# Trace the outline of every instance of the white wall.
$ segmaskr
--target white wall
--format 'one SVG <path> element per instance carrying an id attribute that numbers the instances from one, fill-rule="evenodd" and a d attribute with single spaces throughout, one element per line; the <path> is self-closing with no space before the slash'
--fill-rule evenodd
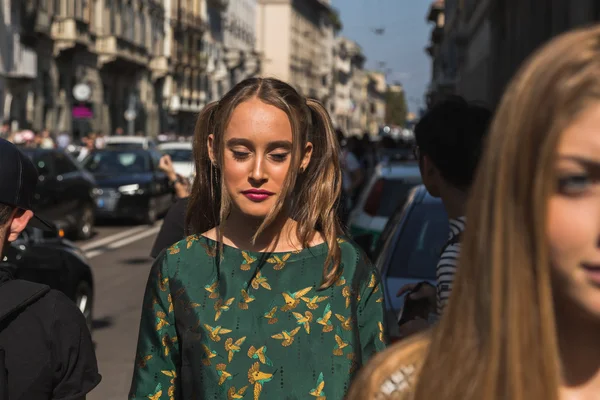
<path id="1" fill-rule="evenodd" d="M 262 76 L 272 76 L 287 82 L 290 81 L 291 21 L 292 10 L 290 4 L 259 4 L 257 11 L 257 50 L 263 54 Z"/>

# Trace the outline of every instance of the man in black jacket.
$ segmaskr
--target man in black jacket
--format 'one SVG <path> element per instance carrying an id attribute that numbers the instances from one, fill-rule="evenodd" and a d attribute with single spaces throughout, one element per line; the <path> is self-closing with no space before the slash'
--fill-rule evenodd
<path id="1" fill-rule="evenodd" d="M 8 269 L 0 269 L 0 400 L 82 400 L 100 381 L 93 345 L 84 317 L 75 305 L 63 294 L 44 285 L 13 279 Z M 16 240 L 31 220 L 40 227 L 51 226 L 35 216 L 30 208 L 38 177 L 36 169 L 32 162 L 12 144 L 0 138 L 0 255 L 4 251 L 9 242 Z"/>

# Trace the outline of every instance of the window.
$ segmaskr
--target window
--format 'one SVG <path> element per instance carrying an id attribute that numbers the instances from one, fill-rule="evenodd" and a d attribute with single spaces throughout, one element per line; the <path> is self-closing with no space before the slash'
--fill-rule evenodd
<path id="1" fill-rule="evenodd" d="M 62 15 L 61 14 L 61 0 L 54 0 L 54 14 L 58 16 Z"/>
<path id="2" fill-rule="evenodd" d="M 427 204 L 417 204 L 410 212 L 394 249 L 389 273 L 389 277 L 435 280 L 437 262 L 440 256 L 440 251 L 448 237 L 449 227 L 448 218 L 441 203 L 431 203 Z"/>
<path id="3" fill-rule="evenodd" d="M 56 153 L 54 158 L 56 174 L 59 176 L 75 172 L 79 171 L 78 170 L 75 164 L 64 154 L 60 153 Z"/>

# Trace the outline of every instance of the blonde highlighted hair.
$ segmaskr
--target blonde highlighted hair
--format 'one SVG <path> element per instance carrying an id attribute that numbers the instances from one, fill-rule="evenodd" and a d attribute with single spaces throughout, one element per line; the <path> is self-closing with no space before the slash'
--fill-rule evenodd
<path id="1" fill-rule="evenodd" d="M 550 195 L 556 190 L 555 166 L 558 143 L 564 130 L 591 104 L 600 102 L 600 25 L 570 32 L 556 38 L 539 50 L 525 63 L 509 85 L 501 101 L 493 122 L 484 154 L 472 188 L 467 214 L 467 226 L 463 239 L 459 266 L 451 298 L 439 324 L 431 333 L 418 339 L 427 346 L 420 346 L 423 365 L 410 398 L 428 400 L 442 397 L 446 400 L 494 399 L 529 400 L 534 399 L 559 400 L 560 368 L 547 237 L 547 206 Z M 363 371 L 361 387 L 354 388 L 350 399 L 373 399 L 389 370 L 389 365 L 404 365 L 414 341 L 382 355 L 381 363 Z"/>
<path id="2" fill-rule="evenodd" d="M 339 146 L 330 117 L 324 107 L 317 100 L 304 98 L 292 87 L 286 83 L 272 78 L 250 78 L 239 83 L 219 101 L 208 104 L 198 116 L 193 142 L 193 148 L 196 171 L 186 216 L 186 233 L 203 233 L 220 225 L 218 241 L 222 244 L 222 232 L 232 205 L 224 184 L 220 168 L 223 164 L 224 132 L 235 108 L 245 101 L 256 98 L 285 112 L 289 118 L 292 129 L 292 146 L 291 166 L 287 174 L 282 191 L 276 203 L 255 234 L 254 241 L 276 218 L 290 204 L 290 217 L 297 221 L 297 235 L 304 248 L 308 247 L 316 229 L 324 238 L 328 247 L 328 253 L 323 272 L 322 289 L 331 286 L 338 277 L 341 260 L 341 251 L 336 239 L 342 232 L 337 215 L 337 203 L 341 190 L 341 173 L 339 161 Z M 302 174 L 298 173 L 304 150 L 308 142 L 313 144 L 311 162 Z M 217 156 L 216 165 L 212 164 L 209 157 L 208 137 L 211 133 L 215 136 L 213 153 Z"/>

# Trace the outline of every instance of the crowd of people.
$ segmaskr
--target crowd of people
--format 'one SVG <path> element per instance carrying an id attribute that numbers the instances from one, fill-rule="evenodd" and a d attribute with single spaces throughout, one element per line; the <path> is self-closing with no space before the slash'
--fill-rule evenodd
<path id="1" fill-rule="evenodd" d="M 179 229 L 152 250 L 155 260 L 148 278 L 143 304 L 130 399 L 296 399 L 305 398 L 363 400 L 463 400 L 596 399 L 600 390 L 600 185 L 600 26 L 565 33 L 538 50 L 521 68 L 507 88 L 495 113 L 455 96 L 435 104 L 415 127 L 415 153 L 427 191 L 441 199 L 449 218 L 450 234 L 439 259 L 436 285 L 421 284 L 403 288 L 409 300 L 424 299 L 428 305 L 428 317 L 402 321 L 405 339 L 388 348 L 384 293 L 379 274 L 359 247 L 347 237 L 338 214 L 362 182 L 374 154 L 356 138 L 342 144 L 325 109 L 318 101 L 304 97 L 288 84 L 273 78 L 252 78 L 239 83 L 218 102 L 207 105 L 199 116 L 193 138 L 196 177 L 173 215 Z M 0 398 L 82 398 L 100 381 L 89 333 L 82 318 L 56 293 L 37 286 L 27 287 L 28 300 L 15 303 L 0 333 L 0 382 Z M 30 202 L 36 179 L 34 166 L 10 143 L 0 139 L 0 245 L 15 239 L 33 216 Z M 41 362 L 34 370 L 26 360 L 33 348 Z M 0 286 L 0 296 L 13 286 L 15 281 L 7 277 Z"/>

